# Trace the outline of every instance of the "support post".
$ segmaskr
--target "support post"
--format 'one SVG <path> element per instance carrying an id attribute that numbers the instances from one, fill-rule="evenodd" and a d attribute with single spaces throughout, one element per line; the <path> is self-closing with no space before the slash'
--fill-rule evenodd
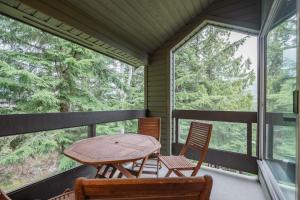
<path id="1" fill-rule="evenodd" d="M 95 137 L 96 135 L 96 124 L 92 124 L 88 126 L 88 137 Z"/>
<path id="2" fill-rule="evenodd" d="M 249 123 L 248 121 L 247 126 L 247 154 L 248 156 L 252 156 L 252 123 Z"/>
<path id="3" fill-rule="evenodd" d="M 179 142 L 179 119 L 177 118 L 175 118 L 175 143 L 178 144 Z"/>
<path id="4" fill-rule="evenodd" d="M 260 148 L 260 142 L 259 127 L 257 123 L 256 136 L 256 157 L 259 158 L 260 154 L 259 156 Z"/>
<path id="5" fill-rule="evenodd" d="M 268 129 L 267 142 L 266 149 L 267 147 L 267 155 L 268 157 L 266 158 L 270 159 L 273 159 L 273 155 L 274 139 L 274 127 L 271 121 L 270 121 L 268 125 Z"/>

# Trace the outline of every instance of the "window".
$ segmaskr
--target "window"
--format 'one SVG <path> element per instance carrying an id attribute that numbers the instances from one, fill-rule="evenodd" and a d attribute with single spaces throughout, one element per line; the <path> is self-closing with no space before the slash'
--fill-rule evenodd
<path id="1" fill-rule="evenodd" d="M 180 48 L 174 52 L 175 62 L 175 109 L 200 110 L 227 111 L 257 111 L 257 38 L 253 36 L 212 25 L 207 25 L 191 39 Z M 247 150 L 247 124 L 243 123 L 211 122 L 214 126 L 210 148 L 212 148 L 245 154 Z M 189 121 L 185 120 L 180 120 L 180 141 L 184 142 L 188 133 Z M 253 141 L 253 149 L 256 150 L 256 141 Z M 252 133 L 256 132 L 256 128 Z"/>
<path id="2" fill-rule="evenodd" d="M 279 195 L 285 197 L 285 199 L 295 199 L 295 183 L 296 145 L 296 116 L 293 112 L 293 92 L 296 88 L 296 50 L 297 46 L 296 23 L 296 15 L 286 19 L 272 29 L 267 35 L 266 54 L 267 58 L 266 67 L 266 118 L 265 135 L 266 139 L 265 144 L 265 157 L 268 161 L 267 162 L 281 190 Z"/>

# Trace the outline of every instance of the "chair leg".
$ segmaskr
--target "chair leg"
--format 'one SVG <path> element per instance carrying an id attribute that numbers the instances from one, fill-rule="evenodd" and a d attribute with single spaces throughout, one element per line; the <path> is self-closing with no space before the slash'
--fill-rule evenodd
<path id="1" fill-rule="evenodd" d="M 171 175 L 172 171 L 173 170 L 169 170 L 167 174 L 166 173 L 165 177 L 169 177 Z"/>

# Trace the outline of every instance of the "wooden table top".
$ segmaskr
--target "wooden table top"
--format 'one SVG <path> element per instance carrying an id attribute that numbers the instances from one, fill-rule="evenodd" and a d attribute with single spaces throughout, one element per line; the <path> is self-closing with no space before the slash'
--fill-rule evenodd
<path id="1" fill-rule="evenodd" d="M 81 140 L 73 144 L 68 148 L 64 150 L 64 154 L 69 157 L 75 160 L 84 164 L 93 165 L 107 164 L 116 163 L 120 163 L 142 159 L 161 148 L 161 144 L 153 137 L 139 134 L 120 134 L 116 135 L 112 135 L 100 136 Z"/>

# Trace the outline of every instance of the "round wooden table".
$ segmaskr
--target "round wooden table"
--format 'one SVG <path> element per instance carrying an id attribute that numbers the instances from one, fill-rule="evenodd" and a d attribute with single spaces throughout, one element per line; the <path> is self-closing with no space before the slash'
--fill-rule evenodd
<path id="1" fill-rule="evenodd" d="M 116 135 L 107 135 L 84 139 L 73 144 L 68 148 L 64 150 L 64 154 L 69 157 L 81 163 L 88 165 L 94 166 L 98 169 L 97 174 L 105 166 L 109 166 L 113 167 L 113 171 L 118 170 L 125 176 L 130 178 L 135 177 L 139 177 L 143 169 L 144 165 L 147 160 L 149 155 L 157 151 L 161 148 L 160 144 L 154 137 L 145 135 L 137 134 L 120 134 Z M 130 170 L 125 168 L 122 164 L 129 162 L 137 161 L 135 160 L 142 160 L 141 168 L 137 171 Z"/>

